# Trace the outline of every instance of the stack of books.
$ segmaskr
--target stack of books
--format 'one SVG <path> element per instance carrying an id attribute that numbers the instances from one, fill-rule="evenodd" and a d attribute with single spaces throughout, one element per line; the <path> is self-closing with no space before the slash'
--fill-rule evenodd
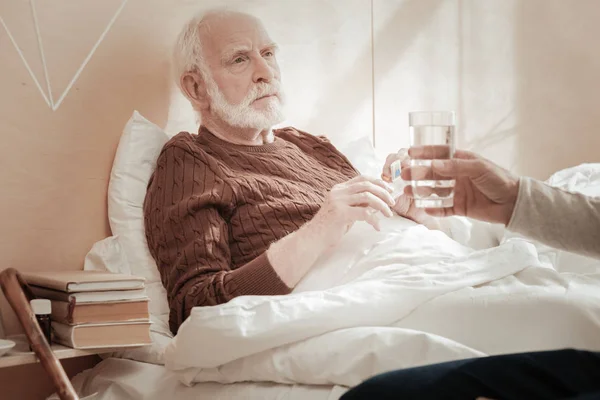
<path id="1" fill-rule="evenodd" d="M 151 343 L 148 301 L 145 291 L 144 279 L 134 276 L 91 271 L 52 271 L 50 272 L 26 273 L 22 274 L 36 298 L 49 299 L 52 305 L 51 317 L 53 332 L 53 341 L 66 346 L 79 349 L 101 348 L 146 345 Z"/>

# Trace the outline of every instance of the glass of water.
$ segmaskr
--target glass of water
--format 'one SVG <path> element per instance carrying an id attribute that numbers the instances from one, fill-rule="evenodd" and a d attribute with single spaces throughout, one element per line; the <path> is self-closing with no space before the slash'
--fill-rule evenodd
<path id="1" fill-rule="evenodd" d="M 431 166 L 432 160 L 444 160 L 453 158 L 455 147 L 455 116 L 453 111 L 443 112 L 409 112 L 410 141 L 410 179 L 409 183 L 412 187 L 415 206 L 419 208 L 444 208 L 453 206 L 455 180 L 441 176 L 432 170 Z"/>

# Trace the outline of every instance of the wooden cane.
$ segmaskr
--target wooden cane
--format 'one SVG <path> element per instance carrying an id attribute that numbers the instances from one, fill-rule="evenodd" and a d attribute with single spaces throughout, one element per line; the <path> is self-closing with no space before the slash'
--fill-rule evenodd
<path id="1" fill-rule="evenodd" d="M 9 268 L 0 273 L 0 284 L 3 292 L 9 303 L 16 314 L 24 330 L 33 351 L 37 356 L 46 372 L 50 378 L 61 400 L 80 400 L 61 364 L 52 351 L 43 333 L 29 304 L 29 300 L 34 298 L 29 287 L 18 271 L 13 268 Z"/>

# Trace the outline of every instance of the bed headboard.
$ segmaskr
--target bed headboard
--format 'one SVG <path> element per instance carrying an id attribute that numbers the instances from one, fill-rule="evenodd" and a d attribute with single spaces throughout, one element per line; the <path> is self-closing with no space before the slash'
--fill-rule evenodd
<path id="1" fill-rule="evenodd" d="M 575 7 L 560 1 L 342 0 L 199 0 L 13 0 L 0 2 L 0 167 L 0 222 L 0 268 L 13 267 L 23 270 L 81 268 L 84 256 L 94 242 L 110 234 L 106 214 L 106 193 L 112 160 L 124 124 L 135 109 L 170 132 L 194 126 L 194 118 L 185 100 L 173 88 L 169 72 L 170 46 L 184 21 L 198 10 L 224 4 L 249 11 L 262 18 L 281 49 L 280 61 L 288 100 L 288 123 L 313 133 L 330 135 L 337 143 L 369 135 L 383 153 L 407 144 L 406 115 L 410 109 L 455 109 L 459 115 L 459 146 L 475 149 L 518 172 L 544 178 L 557 169 L 587 161 L 598 161 L 600 114 L 600 55 L 590 44 L 600 33 L 596 17 L 600 12 L 600 3 L 594 0 L 580 0 Z"/>

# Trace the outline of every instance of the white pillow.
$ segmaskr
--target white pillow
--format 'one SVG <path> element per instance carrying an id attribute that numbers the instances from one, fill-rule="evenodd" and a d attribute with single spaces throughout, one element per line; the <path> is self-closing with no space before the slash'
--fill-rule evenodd
<path id="1" fill-rule="evenodd" d="M 363 175 L 375 177 L 380 177 L 385 161 L 385 157 L 380 157 L 377 153 L 373 146 L 369 136 L 363 136 L 349 143 L 339 146 L 334 142 L 332 142 L 338 149 L 342 153 L 343 153 L 357 170 Z"/>
<path id="2" fill-rule="evenodd" d="M 85 258 L 84 270 L 104 270 L 144 277 L 146 281 L 146 291 L 150 300 L 149 305 L 153 346 L 119 352 L 111 355 L 147 362 L 163 364 L 163 348 L 173 336 L 168 325 L 169 309 L 166 291 L 162 284 L 156 263 L 150 254 L 145 236 L 143 206 L 148 182 L 154 170 L 159 153 L 170 137 L 159 127 L 146 119 L 138 112 L 134 111 L 121 136 L 111 171 L 108 193 L 108 215 L 113 236 L 96 243 Z"/>
<path id="3" fill-rule="evenodd" d="M 166 293 L 162 285 L 156 264 L 149 252 L 146 240 L 144 227 L 143 203 L 145 198 L 148 182 L 154 170 L 158 156 L 169 137 L 161 128 L 147 120 L 135 110 L 132 116 L 126 125 L 118 146 L 111 173 L 108 191 L 108 213 L 110 225 L 113 235 L 118 236 L 122 251 L 129 265 L 129 270 L 124 272 L 145 278 L 150 297 L 150 313 L 154 315 L 167 315 L 169 310 Z"/>
<path id="4" fill-rule="evenodd" d="M 118 241 L 118 245 L 95 246 L 86 259 L 88 268 L 94 268 L 93 261 L 106 264 L 104 267 L 115 272 L 125 273 L 146 278 L 146 289 L 150 300 L 149 309 L 153 320 L 152 331 L 170 335 L 168 324 L 168 316 L 169 310 L 166 292 L 161 282 L 157 266 L 148 249 L 144 228 L 143 204 L 148 182 L 154 170 L 158 156 L 169 137 L 161 128 L 146 119 L 135 110 L 125 127 L 118 146 L 113 164 L 108 191 L 108 213 L 111 230 L 116 237 L 104 239 L 107 241 Z M 112 260 L 107 262 L 101 260 Z"/>

